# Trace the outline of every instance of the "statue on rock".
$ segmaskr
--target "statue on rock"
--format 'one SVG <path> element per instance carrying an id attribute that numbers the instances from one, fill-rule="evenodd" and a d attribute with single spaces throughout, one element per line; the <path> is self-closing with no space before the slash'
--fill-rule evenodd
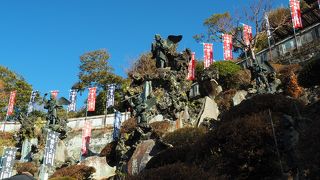
<path id="1" fill-rule="evenodd" d="M 269 72 L 268 69 L 260 65 L 256 62 L 255 63 L 254 61 L 253 66 L 249 67 L 249 69 L 251 73 L 251 80 L 255 80 L 258 92 L 262 92 L 264 87 L 265 91 L 270 93 L 272 90 L 267 78 Z"/>
<path id="2" fill-rule="evenodd" d="M 191 58 L 191 51 L 190 49 L 186 49 L 183 53 L 179 53 L 175 50 L 178 44 L 181 40 L 182 39 L 182 35 L 169 35 L 165 40 L 161 38 L 162 37 L 158 34 L 155 35 L 155 40 L 152 44 L 151 49 L 152 54 L 152 58 L 156 60 L 156 67 L 159 68 L 170 68 L 173 70 L 180 70 L 186 67 L 188 63 Z"/>
<path id="3" fill-rule="evenodd" d="M 60 119 L 57 115 L 57 111 L 58 109 L 62 109 L 63 105 L 69 105 L 70 103 L 66 98 L 62 97 L 57 101 L 55 97 L 51 94 L 49 100 L 46 99 L 47 93 L 46 93 L 43 98 L 44 108 L 48 110 L 47 113 L 46 119 L 47 121 L 47 128 L 53 129 L 52 130 L 60 133 L 60 139 L 61 139 L 65 138 L 67 130 L 66 120 Z"/>

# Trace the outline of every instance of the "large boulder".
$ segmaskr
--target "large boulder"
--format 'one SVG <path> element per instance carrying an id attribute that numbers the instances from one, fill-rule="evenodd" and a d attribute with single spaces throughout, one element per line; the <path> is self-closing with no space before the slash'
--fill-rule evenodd
<path id="1" fill-rule="evenodd" d="M 81 164 L 85 165 L 90 167 L 90 166 L 95 168 L 96 170 L 95 174 L 94 172 L 93 175 L 93 179 L 106 179 L 110 177 L 115 175 L 115 171 L 116 169 L 115 167 L 111 167 L 107 164 L 106 159 L 105 157 L 91 156 L 93 157 L 89 157 L 82 161 Z"/>
<path id="2" fill-rule="evenodd" d="M 146 166 L 146 165 L 153 156 L 152 157 L 151 151 L 154 149 L 155 145 L 155 141 L 153 140 L 144 140 L 146 141 L 142 141 L 141 143 L 137 145 L 136 149 L 133 154 L 131 158 L 128 163 L 128 173 L 131 175 L 135 175 L 142 171 Z"/>
<path id="3" fill-rule="evenodd" d="M 59 140 L 57 144 L 55 155 L 55 162 L 58 164 L 65 163 L 66 159 L 67 161 L 68 153 L 67 148 L 63 140 Z"/>
<path id="4" fill-rule="evenodd" d="M 232 99 L 233 101 L 233 106 L 235 106 L 239 104 L 244 100 L 245 100 L 248 93 L 247 91 L 241 90 L 239 92 L 238 90 Z"/>
<path id="5" fill-rule="evenodd" d="M 218 118 L 219 112 L 220 114 L 217 103 L 212 99 L 208 97 L 205 97 L 204 105 L 203 108 L 200 113 L 200 118 L 198 122 L 198 127 L 202 123 L 205 118 L 208 118 L 217 120 Z"/>

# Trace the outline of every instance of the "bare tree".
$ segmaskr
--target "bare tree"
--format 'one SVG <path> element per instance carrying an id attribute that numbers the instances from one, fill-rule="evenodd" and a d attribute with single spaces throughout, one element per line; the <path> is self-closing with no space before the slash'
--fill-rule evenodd
<path id="1" fill-rule="evenodd" d="M 265 24 L 265 14 L 269 12 L 271 9 L 272 0 L 254 0 L 248 7 L 241 10 L 242 14 L 239 16 L 231 16 L 229 12 L 227 12 L 220 14 L 214 14 L 208 18 L 204 21 L 204 25 L 207 29 L 207 34 L 199 34 L 194 36 L 195 40 L 199 42 L 203 41 L 212 42 L 220 42 L 222 38 L 222 34 L 231 34 L 233 37 L 233 46 L 235 52 L 239 52 L 243 56 L 246 52 L 254 62 L 256 59 L 255 54 L 258 41 L 264 40 L 268 40 L 264 38 L 258 38 L 267 30 Z M 277 14 L 275 21 L 272 21 L 272 32 L 277 30 L 286 24 L 290 15 L 286 9 L 282 8 L 276 12 L 272 12 L 273 14 Z M 249 39 L 250 43 L 246 44 L 245 41 L 243 31 L 243 23 L 253 26 L 255 34 L 253 34 L 251 39 Z M 237 14 L 236 12 L 233 14 Z"/>

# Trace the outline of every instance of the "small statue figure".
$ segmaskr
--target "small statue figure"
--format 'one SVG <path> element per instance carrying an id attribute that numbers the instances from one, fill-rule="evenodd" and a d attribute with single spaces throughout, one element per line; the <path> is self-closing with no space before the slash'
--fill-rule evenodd
<path id="1" fill-rule="evenodd" d="M 166 40 L 163 40 L 159 34 L 156 34 L 155 37 L 155 42 L 152 43 L 152 46 L 151 51 L 153 55 L 153 57 L 151 57 L 156 59 L 156 67 L 159 68 L 163 68 L 167 67 L 168 62 L 168 58 L 167 55 L 169 51 L 170 46 L 168 45 Z"/>
<path id="2" fill-rule="evenodd" d="M 156 33 L 155 38 L 155 42 L 152 43 L 151 51 L 153 56 L 151 57 L 155 59 L 156 59 L 156 67 L 158 68 L 162 68 L 171 67 L 170 64 L 172 64 L 174 60 L 177 55 L 176 49 L 176 45 L 180 40 L 181 42 L 182 36 L 180 35 L 177 36 L 171 35 L 170 34 L 166 40 L 162 39 L 160 35 Z"/>
<path id="3" fill-rule="evenodd" d="M 57 116 L 57 109 L 61 109 L 62 107 L 62 105 L 59 105 L 55 97 L 51 94 L 49 100 L 46 99 L 47 94 L 48 93 L 44 94 L 43 103 L 44 101 L 44 108 L 48 110 L 46 118 L 48 122 L 48 126 L 49 125 L 53 124 L 54 125 L 59 122 L 57 121 L 59 120 Z"/>
<path id="4" fill-rule="evenodd" d="M 55 97 L 51 94 L 50 98 L 48 101 L 46 98 L 47 94 L 45 94 L 43 100 L 44 104 L 44 108 L 48 110 L 46 118 L 47 122 L 47 128 L 51 128 L 50 129 L 59 133 L 60 133 L 59 138 L 62 139 L 66 138 L 66 136 L 68 129 L 67 124 L 65 119 L 60 119 L 57 115 L 57 110 L 62 108 L 63 106 L 61 105 L 68 105 L 71 103 L 66 98 L 62 97 L 57 101 Z"/>
<path id="5" fill-rule="evenodd" d="M 271 92 L 270 86 L 268 81 L 267 76 L 268 70 L 264 68 L 257 63 L 255 62 L 252 67 L 249 68 L 251 73 L 251 77 L 252 81 L 254 79 L 256 80 L 256 84 L 259 90 L 264 84 L 266 90 L 269 92 Z"/>
<path id="6" fill-rule="evenodd" d="M 130 104 L 130 105 L 135 111 L 137 119 L 138 124 L 143 123 L 147 123 L 147 121 L 145 113 L 146 113 L 145 111 L 147 107 L 147 104 L 143 101 L 142 97 L 138 96 L 137 96 L 135 100 L 135 103 L 133 103 L 131 99 L 128 100 Z"/>

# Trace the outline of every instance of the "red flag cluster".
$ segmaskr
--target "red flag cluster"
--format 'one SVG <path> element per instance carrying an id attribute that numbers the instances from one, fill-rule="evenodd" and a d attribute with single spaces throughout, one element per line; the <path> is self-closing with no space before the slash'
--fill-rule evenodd
<path id="1" fill-rule="evenodd" d="M 88 100 L 87 105 L 87 111 L 91 112 L 94 111 L 95 111 L 96 94 L 96 90 L 97 88 L 95 87 L 91 87 L 93 88 L 89 88 Z"/>
<path id="2" fill-rule="evenodd" d="M 87 121 L 86 121 L 82 130 L 82 144 L 81 151 L 82 155 L 86 155 L 88 151 L 88 146 L 90 142 L 91 134 L 91 123 Z"/>
<path id="3" fill-rule="evenodd" d="M 252 27 L 248 25 L 244 24 L 243 25 L 243 31 L 244 41 L 247 46 L 249 46 L 252 39 Z"/>
<path id="4" fill-rule="evenodd" d="M 193 52 L 192 51 L 191 60 L 188 65 L 188 71 L 187 80 L 194 80 L 195 78 L 195 53 Z"/>
<path id="5" fill-rule="evenodd" d="M 290 5 L 291 13 L 292 18 L 293 26 L 296 30 L 297 29 L 304 27 L 302 25 L 301 15 L 300 4 L 300 0 L 289 0 Z"/>
<path id="6" fill-rule="evenodd" d="M 208 68 L 213 62 L 213 44 L 209 43 L 205 43 L 203 44 L 204 48 L 204 68 Z"/>
<path id="7" fill-rule="evenodd" d="M 14 90 L 16 91 L 11 91 L 10 93 L 10 97 L 8 106 L 7 115 L 8 116 L 13 114 L 15 101 L 16 97 L 16 92 L 18 91 Z"/>
<path id="8" fill-rule="evenodd" d="M 232 35 L 227 34 L 223 34 L 223 42 L 224 56 L 224 60 L 231 60 L 233 59 L 232 48 Z"/>

